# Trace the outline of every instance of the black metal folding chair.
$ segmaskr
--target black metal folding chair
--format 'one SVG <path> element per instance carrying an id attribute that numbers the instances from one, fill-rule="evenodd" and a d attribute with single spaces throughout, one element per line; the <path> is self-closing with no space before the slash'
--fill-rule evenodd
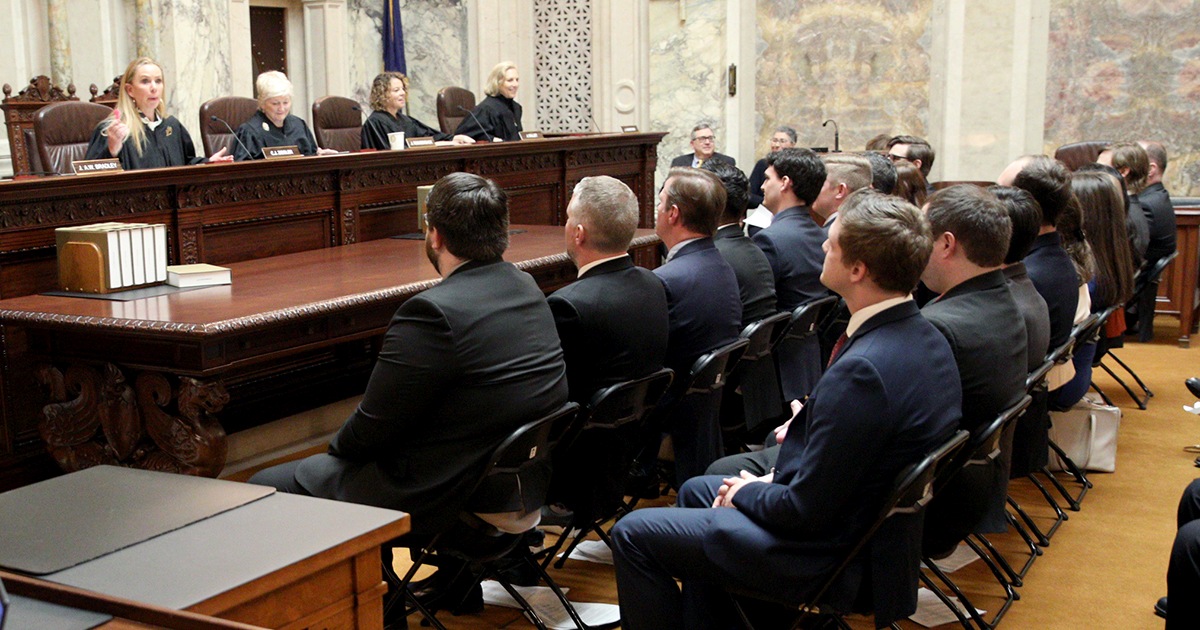
<path id="1" fill-rule="evenodd" d="M 1099 367 L 1112 377 L 1129 395 L 1141 410 L 1146 410 L 1150 398 L 1155 395 L 1133 370 L 1113 352 L 1112 348 L 1106 348 L 1105 353 L 1095 359 L 1094 365 Z M 1133 296 L 1129 302 L 1137 305 L 1153 304 L 1146 294 L 1156 294 L 1161 277 L 1167 267 L 1177 256 L 1179 252 L 1175 252 L 1159 260 L 1150 271 L 1137 279 Z M 1114 370 L 1104 363 L 1105 357 L 1111 357 L 1135 382 L 1141 390 L 1141 395 L 1137 394 Z M 1112 401 L 1097 386 L 1096 391 L 1100 393 L 1107 404 L 1112 405 Z M 1148 317 L 1152 320 L 1148 325 L 1152 331 L 1153 312 L 1149 313 L 1140 313 L 1139 317 Z"/>

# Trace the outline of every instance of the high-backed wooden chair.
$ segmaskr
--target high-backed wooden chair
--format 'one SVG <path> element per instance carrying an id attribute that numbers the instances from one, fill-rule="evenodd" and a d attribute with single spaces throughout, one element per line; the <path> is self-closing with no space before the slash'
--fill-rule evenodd
<path id="1" fill-rule="evenodd" d="M 358 103 L 348 98 L 337 96 L 324 96 L 312 104 L 313 122 L 313 130 L 319 147 L 341 151 L 356 151 L 361 149 L 361 135 L 362 115 L 361 108 Z"/>
<path id="2" fill-rule="evenodd" d="M 68 101 L 50 105 L 38 111 L 34 119 L 34 128 L 38 153 L 45 171 L 60 174 L 67 174 L 72 172 L 71 162 L 85 158 L 89 141 L 96 127 L 103 119 L 112 114 L 112 110 L 102 105 L 78 101 Z"/>
<path id="3" fill-rule="evenodd" d="M 475 94 L 463 88 L 452 86 L 448 86 L 443 88 L 438 92 L 436 100 L 437 115 L 440 128 L 443 133 L 453 133 L 462 121 L 476 105 Z"/>
<path id="4" fill-rule="evenodd" d="M 1072 171 L 1084 165 L 1095 162 L 1105 146 L 1110 145 L 1111 141 L 1083 141 L 1063 145 L 1056 149 L 1054 158 L 1062 162 Z"/>
<path id="5" fill-rule="evenodd" d="M 236 142 L 235 133 L 236 129 L 254 115 L 258 108 L 257 102 L 251 98 L 235 96 L 226 96 L 209 100 L 200 106 L 199 115 L 203 147 L 206 155 L 210 156 L 223 148 L 233 155 Z"/>

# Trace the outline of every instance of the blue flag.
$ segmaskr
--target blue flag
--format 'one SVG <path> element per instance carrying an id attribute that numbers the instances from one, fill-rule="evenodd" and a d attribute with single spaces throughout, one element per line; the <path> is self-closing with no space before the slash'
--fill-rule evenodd
<path id="1" fill-rule="evenodd" d="M 386 8 L 383 27 L 384 33 L 383 51 L 385 71 L 396 71 L 407 74 L 402 25 L 399 0 L 386 0 Z"/>

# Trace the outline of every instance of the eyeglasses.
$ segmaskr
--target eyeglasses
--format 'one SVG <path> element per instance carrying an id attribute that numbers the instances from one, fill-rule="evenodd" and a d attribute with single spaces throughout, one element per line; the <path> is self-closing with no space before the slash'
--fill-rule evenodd
<path id="1" fill-rule="evenodd" d="M 901 160 L 906 160 L 909 158 L 906 156 L 889 153 L 885 154 L 888 159 L 894 162 Z"/>
<path id="2" fill-rule="evenodd" d="M 693 138 L 693 141 L 704 142 L 713 142 L 716 137 L 709 135 L 707 136 L 702 136 Z"/>

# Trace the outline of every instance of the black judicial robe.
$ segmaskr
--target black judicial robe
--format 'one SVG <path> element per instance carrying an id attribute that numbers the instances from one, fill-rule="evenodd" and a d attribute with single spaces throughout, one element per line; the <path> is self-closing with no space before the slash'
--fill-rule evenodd
<path id="1" fill-rule="evenodd" d="M 145 141 L 140 156 L 132 143 L 132 137 L 127 137 L 120 153 L 116 156 L 111 155 L 108 149 L 106 136 L 102 135 L 103 123 L 97 126 L 89 142 L 85 159 L 108 159 L 117 156 L 124 170 L 131 170 L 189 165 L 205 162 L 206 158 L 196 156 L 195 146 L 186 128 L 173 116 L 168 116 L 153 130 L 145 126 Z M 139 120 L 137 124 L 146 124 Z"/>
<path id="2" fill-rule="evenodd" d="M 454 133 L 469 136 L 478 141 L 491 141 L 494 136 L 506 141 L 520 140 L 522 109 L 521 105 L 514 100 L 503 96 L 488 96 L 472 110 L 473 117 L 467 114 Z"/>
<path id="3" fill-rule="evenodd" d="M 309 156 L 317 154 L 317 145 L 313 135 L 305 121 L 293 115 L 286 116 L 282 127 L 275 126 L 262 111 L 258 111 L 249 120 L 238 127 L 235 133 L 242 144 L 234 142 L 234 156 L 236 161 L 264 158 L 262 148 L 295 145 L 303 155 Z"/>
<path id="4" fill-rule="evenodd" d="M 378 110 L 372 112 L 363 124 L 361 138 L 362 148 L 367 149 L 389 150 L 391 146 L 387 134 L 397 132 L 404 132 L 406 139 L 431 136 L 436 141 L 445 141 L 453 139 L 453 135 L 444 133 L 428 126 L 416 119 L 402 114 L 395 116 L 384 110 Z"/>

